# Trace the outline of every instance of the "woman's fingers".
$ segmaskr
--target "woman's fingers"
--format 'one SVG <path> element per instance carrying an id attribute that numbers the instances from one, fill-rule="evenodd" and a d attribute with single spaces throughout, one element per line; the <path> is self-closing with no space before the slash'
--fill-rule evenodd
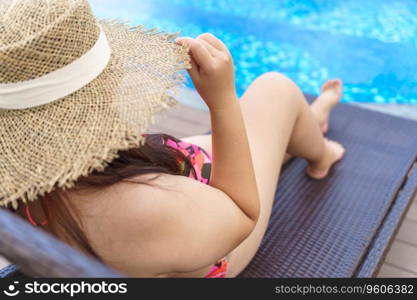
<path id="1" fill-rule="evenodd" d="M 190 53 L 190 62 L 191 68 L 187 70 L 190 76 L 193 81 L 199 80 L 199 67 L 194 58 L 192 53 Z M 181 40 L 181 38 L 177 38 L 179 39 L 176 39 L 176 43 L 180 45 L 186 45 L 189 47 L 187 43 Z"/>
<path id="2" fill-rule="evenodd" d="M 212 56 L 206 46 L 201 41 L 187 37 L 181 37 L 176 40 L 177 43 L 188 46 L 196 64 L 201 68 L 205 69 L 210 67 L 212 63 Z"/>
<path id="3" fill-rule="evenodd" d="M 213 46 L 205 40 L 203 39 L 197 38 L 199 42 L 203 43 L 203 44 L 207 49 L 212 56 L 215 57 L 219 55 L 219 51 Z"/>
<path id="4" fill-rule="evenodd" d="M 236 94 L 233 59 L 225 45 L 211 35 L 207 34 L 194 39 L 189 37 L 178 38 L 176 42 L 188 49 L 193 60 L 191 61 L 192 67 L 189 71 L 196 89 L 210 109 L 224 107 L 224 99 L 232 99 L 236 98 Z"/>
<path id="5" fill-rule="evenodd" d="M 210 33 L 206 33 L 202 34 L 197 37 L 198 39 L 202 39 L 209 43 L 210 44 L 218 50 L 223 52 L 224 51 L 228 51 L 228 49 L 223 42 Z"/>
<path id="6" fill-rule="evenodd" d="M 191 64 L 191 69 L 188 69 L 188 71 L 190 75 L 193 80 L 198 80 L 199 73 L 199 69 L 198 66 L 195 61 L 192 55 L 191 56 L 190 62 Z"/>

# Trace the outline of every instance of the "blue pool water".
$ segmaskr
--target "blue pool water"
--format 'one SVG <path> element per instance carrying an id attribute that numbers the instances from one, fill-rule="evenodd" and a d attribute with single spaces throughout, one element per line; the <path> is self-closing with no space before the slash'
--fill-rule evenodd
<path id="1" fill-rule="evenodd" d="M 89 0 L 98 18 L 116 18 L 130 21 L 131 25 L 143 24 L 148 27 L 156 27 L 164 31 L 175 32 L 194 37 L 204 32 L 211 32 L 223 40 L 232 52 L 236 67 L 236 81 L 238 92 L 240 95 L 258 75 L 268 71 L 279 71 L 293 79 L 305 92 L 317 94 L 321 85 L 326 79 L 336 77 L 343 79 L 345 86 L 344 102 L 361 102 L 417 104 L 417 0 L 306 0 L 302 1 L 284 0 Z"/>

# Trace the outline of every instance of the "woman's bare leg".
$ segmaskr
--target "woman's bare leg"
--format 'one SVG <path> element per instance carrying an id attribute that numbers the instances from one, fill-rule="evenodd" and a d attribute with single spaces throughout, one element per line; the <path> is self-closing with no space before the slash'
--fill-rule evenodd
<path id="1" fill-rule="evenodd" d="M 325 82 L 321 89 L 321 93 L 318 98 L 314 101 L 310 107 L 317 120 L 318 121 L 323 133 L 327 133 L 328 129 L 329 116 L 331 111 L 335 105 L 339 103 L 342 97 L 343 88 L 341 80 L 337 79 L 333 79 Z"/>
<path id="2" fill-rule="evenodd" d="M 253 257 L 257 250 L 267 227 L 280 171 L 287 149 L 290 153 L 307 159 L 314 170 L 318 169 L 321 172 L 343 156 L 343 148 L 336 144 L 326 142 L 321 131 L 318 123 L 298 87 L 290 80 L 284 76 L 276 73 L 268 73 L 258 78 L 249 88 L 241 100 L 241 106 L 249 141 L 261 202 L 261 214 L 254 231 L 245 241 L 228 255 L 229 269 L 228 276 L 235 276 L 242 271 Z M 195 142 L 189 139 L 184 140 Z"/>
<path id="3" fill-rule="evenodd" d="M 329 80 L 324 83 L 321 89 L 321 93 L 313 102 L 310 106 L 310 108 L 318 123 L 323 133 L 323 134 L 327 134 L 328 129 L 329 118 L 332 108 L 339 103 L 342 97 L 342 82 L 338 79 L 332 79 L 334 80 Z M 203 135 L 198 135 L 182 138 L 182 140 L 198 145 L 207 151 L 211 155 L 212 142 L 211 138 L 211 134 L 207 134 Z M 288 161 L 292 156 L 290 154 L 286 153 L 284 160 L 284 163 Z"/>

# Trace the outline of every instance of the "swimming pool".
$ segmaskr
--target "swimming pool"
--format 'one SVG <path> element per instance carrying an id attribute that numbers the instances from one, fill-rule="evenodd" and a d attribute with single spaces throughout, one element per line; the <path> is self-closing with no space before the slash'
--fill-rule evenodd
<path id="1" fill-rule="evenodd" d="M 122 0 L 89 0 L 98 17 L 128 20 L 133 24 L 143 24 L 148 27 L 156 27 L 163 31 L 175 32 L 194 37 L 204 32 L 211 32 L 223 40 L 232 52 L 236 67 L 236 84 L 240 95 L 258 75 L 268 71 L 278 71 L 284 73 L 298 83 L 305 92 L 317 94 L 321 85 L 326 79 L 336 77 L 343 79 L 345 86 L 344 102 L 372 102 L 376 103 L 417 104 L 417 1 L 411 0 L 315 0 L 294 1 L 286 0 Z"/>

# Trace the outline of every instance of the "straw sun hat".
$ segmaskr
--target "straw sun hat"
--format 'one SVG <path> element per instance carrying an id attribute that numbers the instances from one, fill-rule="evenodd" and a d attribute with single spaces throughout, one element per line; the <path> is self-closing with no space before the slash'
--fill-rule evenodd
<path id="1" fill-rule="evenodd" d="M 116 157 L 118 151 L 139 146 L 142 141 L 142 135 L 153 120 L 152 115 L 175 104 L 171 90 L 183 80 L 178 71 L 189 66 L 189 60 L 186 49 L 172 42 L 174 36 L 138 27 L 133 28 L 117 21 L 96 21 L 86 0 L 0 0 L 0 205 L 17 207 L 19 198 L 24 202 L 33 200 L 57 187 L 71 188 L 80 176 L 84 176 L 95 170 L 101 170 Z"/>

